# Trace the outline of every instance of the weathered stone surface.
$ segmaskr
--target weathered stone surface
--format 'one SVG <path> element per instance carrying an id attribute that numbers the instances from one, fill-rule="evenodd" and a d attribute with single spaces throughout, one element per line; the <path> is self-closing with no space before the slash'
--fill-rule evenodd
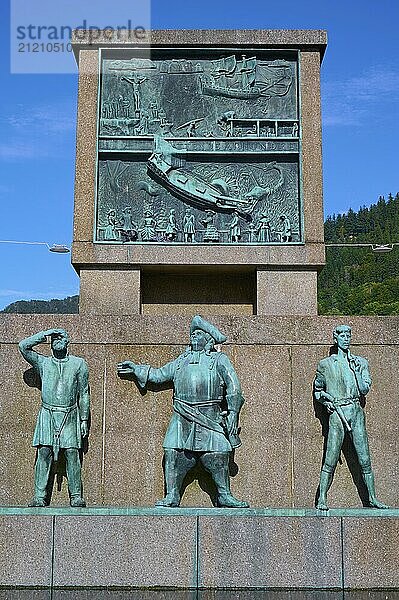
<path id="1" fill-rule="evenodd" d="M 302 172 L 304 207 L 304 229 L 306 242 L 324 242 L 324 221 L 322 192 L 323 188 L 322 173 L 322 148 L 321 125 L 320 90 L 320 56 L 318 52 L 302 52 L 300 60 L 301 75 L 301 115 L 302 137 Z"/>
<path id="2" fill-rule="evenodd" d="M 55 518 L 54 586 L 99 587 L 174 587 L 187 588 L 196 586 L 195 562 L 196 534 L 196 517 L 178 518 L 172 516 L 130 517 L 117 516 L 101 517 L 66 516 Z"/>
<path id="3" fill-rule="evenodd" d="M 280 346 L 271 347 L 259 346 L 236 346 L 229 349 L 228 353 L 239 377 L 246 401 L 241 412 L 240 422 L 242 429 L 241 437 L 243 444 L 235 453 L 235 459 L 238 466 L 238 475 L 232 478 L 232 487 L 239 497 L 247 501 L 254 507 L 274 507 L 291 505 L 291 482 L 292 460 L 289 428 L 285 424 L 290 411 L 289 400 L 290 392 L 289 381 L 281 375 L 290 371 L 290 358 L 288 348 Z M 248 365 L 259 365 L 256 369 L 248 369 Z"/>
<path id="4" fill-rule="evenodd" d="M 377 590 L 353 590 L 345 591 L 345 600 L 399 600 L 399 591 L 391 590 L 387 589 L 381 590 Z"/>
<path id="5" fill-rule="evenodd" d="M 343 553 L 344 575 L 344 586 L 350 588 L 365 589 L 380 588 L 399 588 L 399 562 L 397 549 L 399 541 L 399 519 L 395 518 L 354 518 L 346 517 L 343 521 Z"/>
<path id="6" fill-rule="evenodd" d="M 154 44 L 184 44 L 188 45 L 195 44 L 207 45 L 228 44 L 259 44 L 273 46 L 283 45 L 296 47 L 301 46 L 313 48 L 320 45 L 320 49 L 323 53 L 327 42 L 327 32 L 323 30 L 263 30 L 259 29 L 253 30 L 238 29 L 224 30 L 206 30 L 186 29 L 184 30 L 153 30 L 144 32 L 145 37 L 137 42 L 142 43 L 146 40 Z M 80 30 L 78 33 L 74 32 L 72 39 L 75 53 L 82 51 L 82 47 L 90 47 L 94 49 L 99 45 L 107 46 L 113 43 L 117 43 L 121 45 L 134 43 L 134 39 L 127 31 L 100 33 L 99 37 L 92 38 L 92 43 L 88 44 L 89 32 L 84 36 Z"/>
<path id="7" fill-rule="evenodd" d="M 51 600 L 53 596 L 52 595 L 51 590 L 37 590 L 30 588 L 26 589 L 10 589 L 0 590 L 0 600 Z"/>
<path id="8" fill-rule="evenodd" d="M 52 600 L 198 600 L 197 591 L 191 590 L 143 590 L 124 590 L 95 589 L 91 590 L 54 590 Z M 16 598 L 14 600 L 20 600 Z"/>
<path id="9" fill-rule="evenodd" d="M 339 588 L 342 584 L 340 520 L 336 518 L 324 519 L 304 518 L 300 520 L 288 518 L 247 518 L 199 517 L 199 585 L 203 587 L 230 588 L 242 587 L 291 588 Z"/>
<path id="10" fill-rule="evenodd" d="M 117 362 L 130 359 L 137 363 L 149 364 L 160 366 L 174 359 L 184 348 L 163 346 L 141 347 L 109 346 L 107 357 L 108 373 L 105 395 L 106 414 L 104 478 L 104 498 L 105 504 L 115 505 L 152 506 L 156 500 L 163 497 L 162 442 L 172 410 L 172 394 L 171 389 L 155 393 L 150 391 L 143 395 L 133 381 L 118 377 L 116 371 Z"/>
<path id="11" fill-rule="evenodd" d="M 129 315 L 131 314 L 136 315 L 140 313 L 140 270 L 95 270 L 82 269 L 80 275 L 81 287 L 79 305 L 80 314 Z"/>
<path id="12" fill-rule="evenodd" d="M 18 515 L 14 516 L 0 515 L 0 586 L 45 587 L 51 586 L 51 568 L 53 520 L 51 516 L 39 516 L 35 517 Z M 40 596 L 36 600 L 43 600 Z"/>
<path id="13" fill-rule="evenodd" d="M 399 338 L 399 317 L 385 317 L 323 316 L 312 317 L 300 316 L 293 317 L 257 316 L 253 317 L 217 315 L 213 320 L 218 327 L 228 335 L 228 344 L 298 345 L 306 347 L 315 345 L 324 346 L 328 349 L 332 342 L 332 330 L 338 323 L 348 323 L 353 329 L 352 346 L 356 354 L 359 346 L 397 346 Z M 82 315 L 47 315 L 33 314 L 26 317 L 16 314 L 0 314 L 0 344 L 15 344 L 32 332 L 47 328 L 63 326 L 70 333 L 72 349 L 74 343 L 127 344 L 146 345 L 158 344 L 161 338 L 163 344 L 187 344 L 189 327 L 189 319 L 183 319 L 179 316 L 157 316 L 133 315 L 127 320 L 123 316 L 105 315 L 86 317 Z"/>
<path id="14" fill-rule="evenodd" d="M 287 247 L 281 246 L 215 246 L 209 247 L 204 245 L 192 246 L 182 246 L 178 244 L 167 246 L 138 244 L 134 246 L 115 248 L 109 243 L 104 250 L 100 245 L 89 242 L 74 241 L 72 248 L 72 260 L 75 267 L 79 270 L 88 264 L 95 265 L 99 268 L 108 267 L 110 263 L 118 265 L 132 265 L 135 269 L 139 265 L 153 269 L 154 276 L 165 271 L 156 267 L 163 264 L 173 268 L 180 267 L 182 272 L 194 273 L 196 268 L 206 273 L 209 267 L 215 265 L 247 271 L 249 265 L 253 272 L 257 266 L 263 267 L 283 265 L 287 267 L 304 267 L 311 264 L 321 268 L 325 261 L 324 245 L 320 242 Z"/>
<path id="15" fill-rule="evenodd" d="M 342 591 L 318 590 L 259 590 L 252 589 L 248 590 L 209 590 L 199 591 L 198 600 L 342 600 Z"/>
<path id="16" fill-rule="evenodd" d="M 257 314 L 262 315 L 276 315 L 280 316 L 287 315 L 317 315 L 317 275 L 315 271 L 270 271 L 257 269 Z"/>
<path id="17" fill-rule="evenodd" d="M 79 79 L 78 102 L 79 107 L 77 125 L 77 138 L 75 180 L 75 207 L 79 206 L 79 210 L 75 210 L 73 239 L 83 241 L 93 240 L 90 231 L 94 225 L 93 210 L 95 198 L 94 191 L 95 180 L 96 148 L 97 90 L 99 76 L 98 61 L 98 56 L 95 52 L 82 50 L 79 57 Z"/>

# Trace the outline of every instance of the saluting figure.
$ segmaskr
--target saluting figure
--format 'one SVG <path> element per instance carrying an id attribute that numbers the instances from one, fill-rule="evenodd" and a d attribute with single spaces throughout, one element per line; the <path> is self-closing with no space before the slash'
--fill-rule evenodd
<path id="1" fill-rule="evenodd" d="M 85 502 L 82 496 L 81 465 L 79 451 L 82 447 L 82 438 L 88 436 L 88 424 L 90 409 L 90 404 L 87 363 L 82 359 L 68 354 L 69 337 L 64 329 L 49 329 L 28 337 L 19 343 L 19 348 L 24 358 L 30 363 L 41 378 L 41 391 L 42 403 L 38 415 L 32 445 L 38 449 L 35 466 L 34 497 L 29 506 L 43 507 L 48 505 L 51 492 L 48 488 L 50 473 L 53 462 L 58 460 L 60 451 L 64 451 L 71 507 L 85 507 Z M 32 349 L 37 345 L 46 342 L 50 337 L 52 356 L 45 356 Z"/>

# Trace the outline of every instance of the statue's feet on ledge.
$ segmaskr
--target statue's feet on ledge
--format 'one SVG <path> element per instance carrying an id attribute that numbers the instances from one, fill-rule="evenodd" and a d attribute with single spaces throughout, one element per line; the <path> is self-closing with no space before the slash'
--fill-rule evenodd
<path id="1" fill-rule="evenodd" d="M 316 509 L 318 510 L 327 511 L 329 510 L 329 508 L 326 502 L 327 501 L 321 501 L 319 500 L 316 505 Z"/>
<path id="2" fill-rule="evenodd" d="M 73 496 L 70 500 L 70 506 L 76 508 L 82 508 L 86 507 L 86 503 L 84 499 L 82 497 L 78 496 L 74 497 Z"/>
<path id="3" fill-rule="evenodd" d="M 155 506 L 162 507 L 178 507 L 180 503 L 180 497 L 176 495 L 172 494 L 167 494 L 164 498 L 160 500 L 155 503 Z"/>
<path id="4" fill-rule="evenodd" d="M 370 499 L 368 507 L 369 506 L 370 508 L 381 509 L 389 509 L 390 507 L 381 502 L 376 498 L 372 499 Z"/>
<path id="5" fill-rule="evenodd" d="M 37 498 L 35 497 L 28 503 L 28 507 L 47 507 L 48 505 L 45 499 L 41 498 Z"/>
<path id="6" fill-rule="evenodd" d="M 233 495 L 229 494 L 220 494 L 218 497 L 217 502 L 217 506 L 219 507 L 232 508 L 247 508 L 249 507 L 249 503 L 236 499 Z"/>

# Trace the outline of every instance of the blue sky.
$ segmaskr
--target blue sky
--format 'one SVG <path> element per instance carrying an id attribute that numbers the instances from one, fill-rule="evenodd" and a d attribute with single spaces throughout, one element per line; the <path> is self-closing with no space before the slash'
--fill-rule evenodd
<path id="1" fill-rule="evenodd" d="M 154 29 L 205 28 L 324 29 L 328 31 L 329 43 L 322 67 L 323 149 L 325 215 L 373 203 L 382 195 L 399 192 L 398 159 L 399 115 L 399 3 L 395 0 L 322 0 L 270 2 L 266 0 L 203 0 L 199 2 L 175 0 L 154 0 L 151 5 L 151 22 Z M 26 240 L 71 243 L 72 235 L 77 74 L 40 75 L 10 74 L 10 8 L 8 0 L 3 0 L 1 7 L 0 66 L 2 84 L 0 98 L 0 198 L 2 209 L 0 240 Z M 70 264 L 70 255 L 53 255 L 40 246 L 16 246 L 0 243 L 0 309 L 18 299 L 63 297 L 78 293 L 79 280 Z M 80 0 L 80 8 L 92 19 L 98 16 L 99 2 Z M 118 20 L 114 2 L 109 2 L 113 24 Z M 66 0 L 60 0 L 52 6 L 67 5 Z M 133 5 L 126 0 L 125 7 Z"/>

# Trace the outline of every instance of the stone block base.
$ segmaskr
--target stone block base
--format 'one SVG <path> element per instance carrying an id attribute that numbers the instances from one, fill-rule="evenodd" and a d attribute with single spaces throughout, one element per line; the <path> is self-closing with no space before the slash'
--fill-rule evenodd
<path id="1" fill-rule="evenodd" d="M 299 316 L 312 315 L 317 315 L 317 271 L 295 271 L 287 270 L 283 271 L 271 270 L 257 270 L 257 315 L 280 316 L 284 316 L 295 315 Z"/>
<path id="2" fill-rule="evenodd" d="M 129 589 L 166 590 L 150 600 L 168 599 L 167 590 L 173 590 L 174 598 L 191 599 L 189 590 L 201 590 L 203 600 L 232 598 L 253 600 L 259 598 L 248 593 L 256 588 L 260 600 L 262 590 L 279 590 L 278 600 L 286 590 L 301 590 L 298 599 L 317 597 L 309 595 L 312 590 L 318 590 L 318 598 L 342 598 L 342 590 L 399 590 L 399 559 L 397 551 L 399 532 L 399 510 L 378 511 L 369 509 L 331 510 L 327 515 L 312 509 L 243 509 L 157 509 L 151 508 L 119 509 L 37 509 L 1 508 L 0 513 L 0 588 L 10 587 L 62 589 L 73 588 L 87 591 L 94 589 Z M 358 591 L 354 598 L 380 597 L 363 595 Z"/>
<path id="3" fill-rule="evenodd" d="M 138 269 L 82 269 L 80 271 L 80 314 L 91 315 L 136 315 L 141 314 L 155 316 L 201 314 L 205 316 L 212 315 L 250 316 L 255 314 L 269 316 L 296 316 L 317 315 L 317 272 L 288 270 L 228 271 L 216 274 L 209 271 L 177 271 L 173 272 L 145 271 Z"/>
<path id="4" fill-rule="evenodd" d="M 80 272 L 80 286 L 79 313 L 87 315 L 136 315 L 140 314 L 141 301 L 140 276 L 140 270 L 126 270 L 82 269 Z"/>

